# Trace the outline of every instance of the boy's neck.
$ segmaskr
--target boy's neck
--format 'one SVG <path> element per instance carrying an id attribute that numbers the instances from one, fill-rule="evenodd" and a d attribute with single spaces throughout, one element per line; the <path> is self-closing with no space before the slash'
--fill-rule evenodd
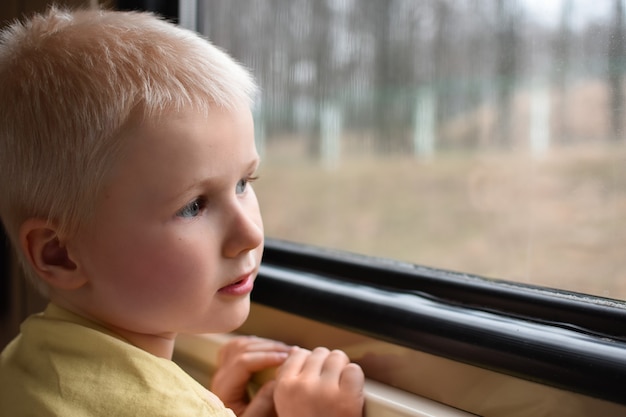
<path id="1" fill-rule="evenodd" d="M 121 337 L 133 345 L 155 356 L 170 360 L 172 359 L 176 334 L 159 335 L 145 334 L 132 332 L 122 329 L 114 328 L 104 325 L 108 329 Z"/>
<path id="2" fill-rule="evenodd" d="M 87 314 L 76 308 L 70 303 L 56 297 L 51 296 L 52 303 L 100 326 L 132 345 L 149 353 L 155 356 L 169 360 L 172 359 L 175 342 L 176 334 L 170 333 L 159 335 L 138 333 L 117 327 L 109 324 Z"/>

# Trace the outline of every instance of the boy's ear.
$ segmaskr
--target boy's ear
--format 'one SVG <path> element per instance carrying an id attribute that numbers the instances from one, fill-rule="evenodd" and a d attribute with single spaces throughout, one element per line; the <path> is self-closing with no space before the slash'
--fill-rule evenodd
<path id="1" fill-rule="evenodd" d="M 86 283 L 86 279 L 79 273 L 77 266 L 64 243 L 60 241 L 54 226 L 45 220 L 32 218 L 26 220 L 20 228 L 19 236 L 21 248 L 37 275 L 53 288 L 68 290 L 78 289 Z"/>

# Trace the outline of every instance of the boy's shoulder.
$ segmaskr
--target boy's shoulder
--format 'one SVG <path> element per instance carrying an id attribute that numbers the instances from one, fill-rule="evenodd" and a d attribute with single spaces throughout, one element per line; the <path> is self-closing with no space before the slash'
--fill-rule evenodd
<path id="1" fill-rule="evenodd" d="M 171 361 L 154 356 L 129 344 L 91 323 L 51 304 L 44 313 L 30 317 L 23 323 L 20 335 L 7 346 L 0 356 L 0 414 L 16 416 L 28 415 L 49 416 L 136 416 L 140 415 L 161 416 L 234 416 L 216 397 L 207 396 L 207 391 Z"/>

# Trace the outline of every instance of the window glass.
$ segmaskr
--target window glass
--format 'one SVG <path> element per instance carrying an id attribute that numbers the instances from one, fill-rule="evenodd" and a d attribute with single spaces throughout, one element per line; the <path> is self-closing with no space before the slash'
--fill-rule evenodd
<path id="1" fill-rule="evenodd" d="M 624 131 L 626 104 L 624 77 L 626 31 L 623 0 L 520 0 L 516 1 L 452 0 L 201 0 L 195 5 L 198 29 L 252 69 L 263 91 L 255 111 L 257 143 L 264 161 L 256 188 L 263 212 L 267 236 L 496 278 L 625 299 L 626 293 L 626 135 Z"/>

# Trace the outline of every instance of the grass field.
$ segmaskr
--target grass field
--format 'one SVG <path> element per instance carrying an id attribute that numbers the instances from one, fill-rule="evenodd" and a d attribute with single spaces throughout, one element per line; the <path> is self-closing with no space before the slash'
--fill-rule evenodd
<path id="1" fill-rule="evenodd" d="M 560 288 L 626 300 L 626 144 L 614 144 L 554 148 L 539 159 L 525 153 L 442 154 L 424 162 L 409 156 L 374 158 L 365 156 L 342 160 L 335 169 L 322 169 L 319 165 L 306 160 L 297 145 L 277 141 L 269 147 L 255 188 L 260 201 L 268 236 L 496 278 Z"/>

